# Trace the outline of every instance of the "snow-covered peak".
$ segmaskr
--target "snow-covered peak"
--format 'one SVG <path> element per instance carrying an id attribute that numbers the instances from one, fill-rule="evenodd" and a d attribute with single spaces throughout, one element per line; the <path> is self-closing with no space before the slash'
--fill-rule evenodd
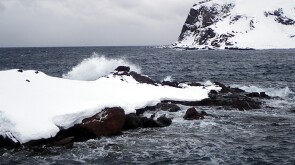
<path id="1" fill-rule="evenodd" d="M 211 0 L 201 0 L 194 4 L 186 20 L 178 40 L 173 46 L 183 48 L 216 49 L 235 48 L 239 48 L 243 49 L 248 48 L 260 49 L 283 48 L 295 48 L 295 0 Z"/>

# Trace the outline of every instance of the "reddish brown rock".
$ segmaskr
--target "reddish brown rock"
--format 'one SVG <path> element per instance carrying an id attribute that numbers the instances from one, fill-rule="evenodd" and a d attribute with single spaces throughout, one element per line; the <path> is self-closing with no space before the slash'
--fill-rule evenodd
<path id="1" fill-rule="evenodd" d="M 97 137 L 104 136 L 109 136 L 114 135 L 120 133 L 124 125 L 125 121 L 125 113 L 123 109 L 118 107 L 114 107 L 116 108 L 107 108 L 103 110 L 99 113 L 92 117 L 84 119 L 81 124 L 80 124 L 76 126 L 81 127 L 90 132 L 94 133 Z"/>

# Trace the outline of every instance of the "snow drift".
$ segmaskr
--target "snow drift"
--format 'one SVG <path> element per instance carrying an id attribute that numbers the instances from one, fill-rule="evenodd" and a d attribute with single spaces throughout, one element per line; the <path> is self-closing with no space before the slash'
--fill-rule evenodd
<path id="1" fill-rule="evenodd" d="M 263 49 L 286 48 L 295 48 L 295 0 L 201 0 L 203 1 L 198 0 L 192 7 L 183 27 L 182 31 L 177 42 L 172 45 L 172 47 L 179 48 L 214 49 Z"/>
<path id="2" fill-rule="evenodd" d="M 204 86 L 190 86 L 182 83 L 182 88 L 177 88 L 168 86 L 139 83 L 132 76 L 110 74 L 110 76 L 102 77 L 94 81 L 81 81 L 58 78 L 49 76 L 41 72 L 30 70 L 26 71 L 20 70 L 9 70 L 5 71 L 0 71 L 0 124 L 0 135 L 22 144 L 32 140 L 45 139 L 53 137 L 62 129 L 71 128 L 74 124 L 81 123 L 83 119 L 90 117 L 98 113 L 103 109 L 107 107 L 121 107 L 125 110 L 125 114 L 132 113 L 137 109 L 158 104 L 161 100 L 196 101 L 207 98 L 209 91 L 213 89 L 217 91 L 221 89 L 213 84 Z"/>

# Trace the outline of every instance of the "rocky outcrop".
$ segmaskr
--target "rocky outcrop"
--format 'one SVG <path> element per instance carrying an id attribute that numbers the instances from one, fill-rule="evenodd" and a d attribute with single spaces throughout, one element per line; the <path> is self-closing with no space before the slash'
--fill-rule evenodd
<path id="1" fill-rule="evenodd" d="M 195 107 L 202 106 L 221 106 L 226 109 L 228 108 L 242 110 L 260 109 L 262 106 L 262 99 L 268 99 L 272 98 L 263 92 L 257 93 L 249 93 L 237 88 L 232 88 L 218 82 L 214 82 L 215 85 L 220 87 L 221 91 L 211 90 L 208 94 L 208 98 L 198 101 L 185 101 L 165 100 L 153 106 L 148 106 L 144 108 L 136 110 L 136 113 L 126 114 L 122 108 L 118 107 L 105 108 L 100 112 L 90 117 L 83 119 L 81 123 L 75 125 L 67 129 L 61 129 L 56 136 L 49 139 L 39 139 L 25 143 L 24 146 L 48 145 L 63 146 L 71 146 L 75 142 L 84 141 L 90 139 L 98 138 L 102 136 L 110 136 L 117 135 L 126 130 L 144 128 L 152 128 L 165 127 L 172 124 L 172 119 L 165 116 L 165 114 L 155 118 L 157 111 L 176 112 L 182 110 L 178 105 L 194 106 L 187 110 L 183 118 L 186 120 L 194 120 L 203 119 L 207 116 L 215 117 L 214 115 L 210 115 L 203 111 L 198 112 Z M 199 83 L 189 82 L 178 83 L 174 82 L 157 83 L 153 80 L 147 77 L 134 72 L 130 72 L 129 67 L 122 66 L 117 68 L 117 71 L 112 74 L 115 76 L 131 76 L 136 78 L 139 83 L 145 83 L 153 85 L 167 85 L 177 88 L 185 88 L 181 84 L 204 87 L 206 86 Z M 17 147 L 21 145 L 9 138 L 0 136 L 0 147 Z M 150 118 L 143 115 L 147 110 L 153 113 Z"/>
<path id="2" fill-rule="evenodd" d="M 219 49 L 242 50 L 262 49 L 279 48 L 295 48 L 295 44 L 289 44 L 289 42 L 295 42 L 294 38 L 291 36 L 294 36 L 295 23 L 293 15 L 295 15 L 294 3 L 275 0 L 271 1 L 263 0 L 259 1 L 264 3 L 257 4 L 254 0 L 243 1 L 243 0 L 206 0 L 202 1 L 199 1 L 193 5 L 184 24 L 181 32 L 176 43 L 175 43 L 170 47 L 186 49 Z M 262 37 L 269 40 L 258 40 Z M 277 6 L 277 10 L 273 10 L 273 6 Z M 252 7 L 254 3 L 256 7 Z M 275 35 L 278 37 L 270 37 Z M 277 41 L 279 37 L 281 41 Z M 267 30 L 260 30 L 262 29 L 269 29 Z M 282 26 L 277 26 L 278 24 Z"/>
<path id="3" fill-rule="evenodd" d="M 246 110 L 259 109 L 262 107 L 262 103 L 261 99 L 268 99 L 272 98 L 265 93 L 266 92 L 256 93 L 248 93 L 240 89 L 227 87 L 224 84 L 217 82 L 214 83 L 219 86 L 223 89 L 219 92 L 213 90 L 209 92 L 208 97 L 209 95 L 209 98 L 201 100 L 202 101 L 180 101 L 166 100 L 162 102 L 166 103 L 169 102 L 175 104 L 179 104 L 189 106 L 221 106 L 227 109 L 229 108 L 231 109 Z"/>

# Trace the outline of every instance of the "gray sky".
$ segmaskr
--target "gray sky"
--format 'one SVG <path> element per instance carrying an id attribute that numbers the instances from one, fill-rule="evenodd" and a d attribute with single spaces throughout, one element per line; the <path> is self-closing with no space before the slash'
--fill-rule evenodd
<path id="1" fill-rule="evenodd" d="M 78 46 L 131 45 L 149 45 L 170 44 L 176 41 L 189 11 L 195 0 L 0 0 L 0 47 L 37 46 Z"/>

